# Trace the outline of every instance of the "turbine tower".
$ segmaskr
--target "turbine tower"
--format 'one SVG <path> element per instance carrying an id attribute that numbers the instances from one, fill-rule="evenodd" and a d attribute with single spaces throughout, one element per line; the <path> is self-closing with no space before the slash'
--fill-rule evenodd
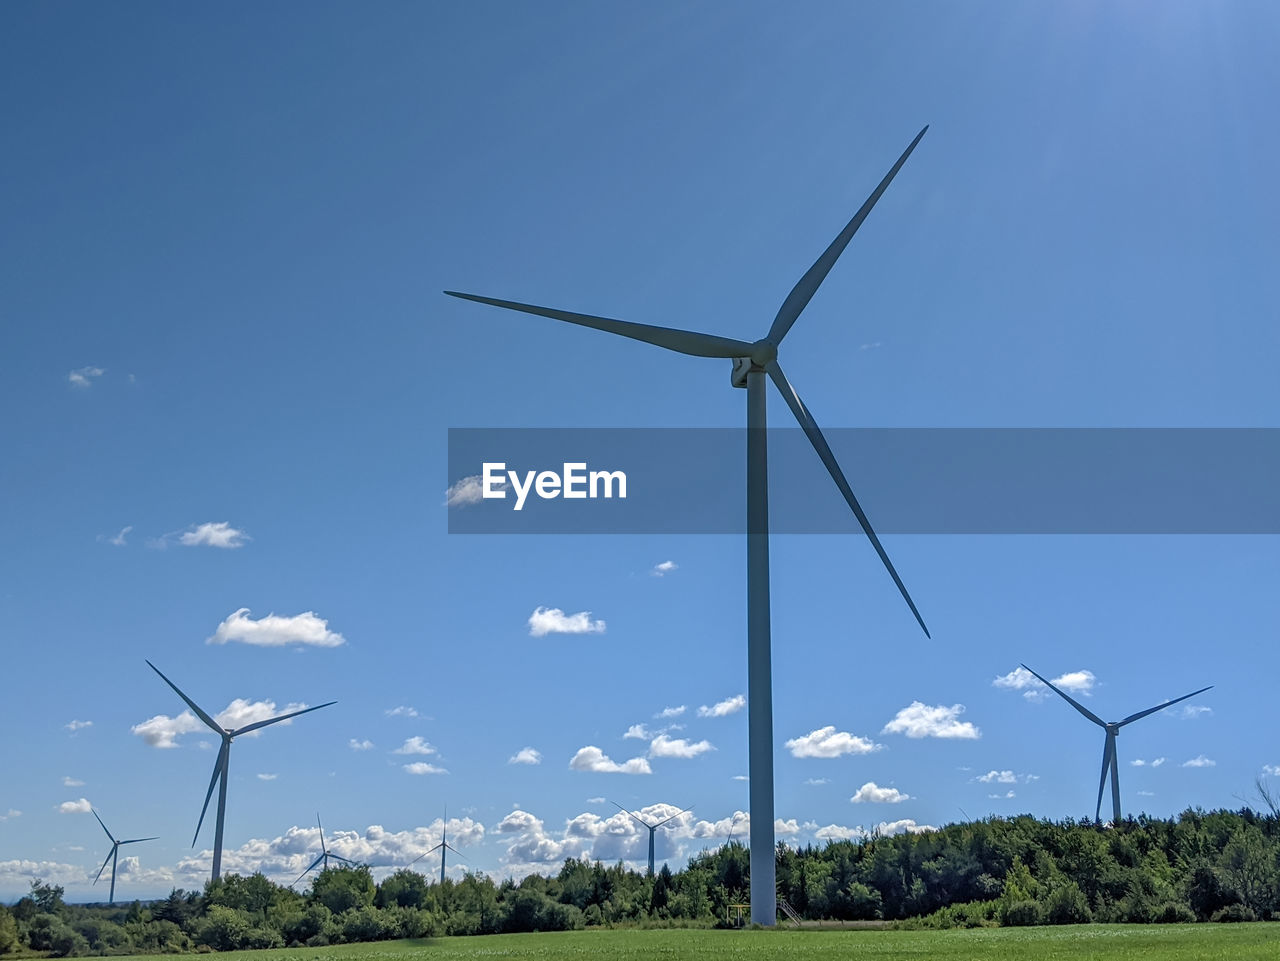
<path id="1" fill-rule="evenodd" d="M 657 829 L 692 809 L 684 809 L 654 824 L 650 824 L 631 811 L 616 802 L 609 801 L 640 824 L 648 829 L 649 833 L 648 844 L 648 869 L 647 876 L 653 877 L 655 872 L 655 838 Z"/>
<path id="2" fill-rule="evenodd" d="M 109 831 L 96 811 L 91 808 L 92 812 L 112 843 L 111 850 L 95 878 L 93 883 L 96 884 L 105 869 L 107 862 L 111 862 L 112 870 L 109 898 L 109 904 L 114 904 L 114 891 L 116 879 L 118 850 L 121 845 L 157 839 L 157 837 L 151 837 L 138 839 L 118 840 Z"/>
<path id="3" fill-rule="evenodd" d="M 236 737 L 262 728 L 336 703 L 330 702 L 249 724 L 237 729 L 224 729 L 149 661 L 145 661 L 182 699 L 203 722 L 221 738 L 221 747 L 218 753 L 206 797 L 193 839 L 192 847 L 194 847 L 215 786 L 219 786 L 219 791 L 212 865 L 212 878 L 215 882 L 220 876 L 228 775 L 229 752 L 232 740 Z"/>
<path id="4" fill-rule="evenodd" d="M 834 481 L 927 636 L 929 631 L 855 496 L 817 424 L 776 361 L 780 344 L 822 283 L 853 236 L 927 131 L 922 129 L 850 221 L 793 288 L 781 306 L 766 337 L 753 343 L 692 331 L 641 324 L 452 291 L 448 295 L 498 307 L 530 313 L 631 338 L 688 355 L 732 360 L 731 385 L 747 390 L 747 582 L 751 896 L 753 923 L 771 926 L 776 923 L 773 753 L 769 573 L 767 450 L 765 377 L 772 379 Z"/>
<path id="5" fill-rule="evenodd" d="M 442 841 L 411 861 L 406 867 L 410 867 L 415 863 L 438 849 L 441 851 L 440 882 L 442 885 L 445 880 L 446 858 L 447 851 L 451 850 L 461 858 L 460 852 L 447 842 L 447 808 L 442 825 Z"/>
<path id="6" fill-rule="evenodd" d="M 1110 772 L 1113 812 L 1113 826 L 1121 822 L 1121 809 L 1116 742 L 1120 730 L 1124 726 L 1210 689 L 1212 685 L 1131 715 L 1119 721 L 1111 722 L 1105 721 L 1047 680 L 1023 664 L 1021 666 L 1068 702 L 1079 712 L 1106 732 L 1095 816 L 1095 821 L 1100 820 L 1100 809 L 1108 776 Z"/>
<path id="7" fill-rule="evenodd" d="M 322 871 L 327 869 L 329 860 L 335 860 L 354 867 L 354 862 L 344 857 L 328 852 L 325 842 L 319 814 L 317 812 L 317 826 L 320 833 L 322 852 L 292 884 L 296 884 L 312 870 L 323 862 Z"/>

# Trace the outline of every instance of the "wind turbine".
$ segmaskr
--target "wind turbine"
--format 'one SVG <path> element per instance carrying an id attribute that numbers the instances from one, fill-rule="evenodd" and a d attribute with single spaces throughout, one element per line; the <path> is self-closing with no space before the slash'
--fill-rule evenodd
<path id="1" fill-rule="evenodd" d="M 114 904 L 114 890 L 116 878 L 118 849 L 121 845 L 157 839 L 157 837 L 151 837 L 138 839 L 118 840 L 108 830 L 96 810 L 90 809 L 112 843 L 111 850 L 95 878 L 93 883 L 96 884 L 105 869 L 107 862 L 111 862 L 112 870 L 109 898 L 109 904 Z"/>
<path id="2" fill-rule="evenodd" d="M 451 291 L 447 295 L 503 308 L 529 313 L 616 334 L 693 356 L 732 359 L 731 385 L 747 389 L 747 552 L 748 662 L 751 898 L 753 923 L 772 926 L 776 921 L 770 612 L 769 593 L 767 449 L 765 375 L 772 379 L 816 451 L 927 636 L 929 631 L 862 509 L 817 424 L 778 364 L 777 355 L 781 342 L 826 277 L 853 236 L 927 131 L 922 129 L 850 221 L 793 288 L 781 306 L 766 337 L 753 343 L 703 333 L 641 324 Z"/>
<path id="3" fill-rule="evenodd" d="M 631 811 L 616 802 L 609 801 L 640 824 L 647 828 L 649 832 L 648 847 L 648 876 L 653 877 L 655 870 L 655 842 L 656 830 L 677 817 L 688 812 L 692 808 L 682 810 L 654 824 L 650 824 Z"/>
<path id="4" fill-rule="evenodd" d="M 329 860 L 335 860 L 354 867 L 354 862 L 344 857 L 328 852 L 325 842 L 319 814 L 317 812 L 317 826 L 320 833 L 322 852 L 292 884 L 296 884 L 312 870 L 323 862 L 322 870 L 327 870 Z"/>
<path id="5" fill-rule="evenodd" d="M 443 884 L 445 879 L 446 857 L 446 851 L 451 850 L 461 858 L 460 852 L 447 842 L 447 808 L 442 825 L 442 841 L 411 861 L 407 867 L 411 866 L 415 863 L 438 849 L 441 851 L 440 883 Z"/>
<path id="6" fill-rule="evenodd" d="M 1068 702 L 1079 712 L 1094 723 L 1103 728 L 1106 732 L 1095 816 L 1095 821 L 1100 820 L 1100 810 L 1109 769 L 1113 807 L 1113 826 L 1121 823 L 1121 809 L 1116 742 L 1120 730 L 1124 726 L 1210 689 L 1212 685 L 1130 715 L 1120 721 L 1110 722 L 1105 721 L 1047 680 L 1023 664 L 1021 666 Z"/>
<path id="7" fill-rule="evenodd" d="M 228 775 L 229 750 L 232 740 L 236 737 L 262 728 L 336 703 L 330 702 L 249 724 L 237 729 L 224 729 L 149 661 L 145 661 L 182 699 L 203 722 L 220 737 L 222 741 L 192 843 L 194 847 L 215 786 L 219 786 L 219 791 L 212 865 L 212 878 L 215 882 L 220 876 Z"/>

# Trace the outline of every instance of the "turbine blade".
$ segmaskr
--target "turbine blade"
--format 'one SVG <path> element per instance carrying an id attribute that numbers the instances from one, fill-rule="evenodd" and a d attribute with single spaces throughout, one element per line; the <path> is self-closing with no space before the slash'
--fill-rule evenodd
<path id="1" fill-rule="evenodd" d="M 633 819 L 647 828 L 651 828 L 647 821 L 645 821 L 635 814 L 616 802 L 609 801 Z"/>
<path id="2" fill-rule="evenodd" d="M 148 660 L 146 662 L 182 699 L 196 714 L 204 723 L 219 734 L 224 733 L 224 729 L 220 726 L 192 700 Z"/>
<path id="3" fill-rule="evenodd" d="M 105 824 L 95 810 L 91 808 L 91 811 L 100 824 L 110 840 L 114 843 L 116 840 L 109 830 L 106 828 Z"/>
<path id="4" fill-rule="evenodd" d="M 775 360 L 769 363 L 766 369 L 827 469 L 870 541 L 887 570 L 927 637 L 932 637 L 923 619 L 854 494 L 817 424 Z"/>
<path id="5" fill-rule="evenodd" d="M 434 848 L 429 851 L 423 853 L 411 860 L 406 867 L 410 867 L 418 861 L 425 857 L 434 850 Z"/>
<path id="6" fill-rule="evenodd" d="M 324 859 L 324 855 L 322 854 L 315 859 L 311 864 L 293 883 L 295 884 L 308 874 L 311 871 Z"/>
<path id="7" fill-rule="evenodd" d="M 192 847 L 194 847 L 211 798 L 219 778 L 223 773 L 230 742 L 225 734 L 215 764 L 213 774 L 211 778 L 205 800 L 195 833 L 193 836 Z"/>
<path id="8" fill-rule="evenodd" d="M 137 843 L 145 841 L 154 840 L 159 839 L 157 835 L 156 837 L 149 837 L 145 838 L 124 840 L 119 842 L 120 845 L 131 843 Z"/>
<path id="9" fill-rule="evenodd" d="M 111 860 L 116 850 L 116 846 L 113 846 L 110 852 L 107 856 L 94 879 L 93 884 L 96 884 L 108 864 Z"/>
<path id="10" fill-rule="evenodd" d="M 754 346 L 746 342 L 698 332 L 641 324 L 451 291 L 444 291 L 446 295 L 480 303 L 542 316 L 619 335 L 689 355 L 716 358 L 732 358 L 750 355 Z"/>
<path id="11" fill-rule="evenodd" d="M 230 732 L 228 732 L 233 738 L 278 722 L 293 718 L 297 716 L 329 706 L 338 702 L 334 701 L 318 705 L 250 724 Z"/>
<path id="12" fill-rule="evenodd" d="M 1106 723 L 1094 713 L 1090 711 L 1081 704 L 1024 664 L 1021 666 L 1068 702 L 1082 714 L 1099 726 L 1106 727 Z"/>
<path id="13" fill-rule="evenodd" d="M 1111 753 L 1115 744 L 1109 731 L 1104 742 L 1101 771 L 1095 815 L 1095 821 L 1100 820 L 1100 810 L 1110 763 Z"/>
<path id="14" fill-rule="evenodd" d="M 777 347 L 826 277 L 847 245 L 929 128 L 927 124 L 906 149 L 884 178 L 847 225 L 795 286 L 782 305 L 771 327 L 766 339 Z"/>
<path id="15" fill-rule="evenodd" d="M 1186 699 L 1211 689 L 1212 685 L 1209 686 L 1166 702 L 1159 705 L 1137 713 L 1133 714 L 1118 722 L 1119 726 L 1122 726 L 1164 709 L 1165 708 Z"/>

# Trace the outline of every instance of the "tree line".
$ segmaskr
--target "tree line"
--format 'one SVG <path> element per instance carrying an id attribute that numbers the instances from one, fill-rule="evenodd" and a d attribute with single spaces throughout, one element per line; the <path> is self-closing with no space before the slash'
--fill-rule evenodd
<path id="1" fill-rule="evenodd" d="M 1280 816 L 1245 810 L 1187 811 L 1174 819 L 1138 817 L 1111 828 L 1089 819 L 1052 822 L 1028 816 L 986 819 L 930 831 L 777 849 L 777 891 L 804 920 L 882 921 L 913 928 L 1111 922 L 1182 922 L 1280 919 Z M 652 878 L 624 867 L 570 858 L 552 875 L 502 880 L 471 873 L 439 883 L 404 868 L 376 883 L 369 865 L 330 867 L 317 875 L 309 891 L 302 894 L 261 876 L 226 875 L 197 893 L 174 889 L 166 899 L 113 906 L 66 904 L 60 887 L 34 880 L 30 894 L 0 912 L 0 954 L 38 952 L 57 957 L 309 946 L 403 938 L 562 930 L 604 925 L 713 927 L 735 924 L 735 908 L 749 899 L 749 855 L 737 842 L 695 855 L 684 869 L 674 873 L 666 865 Z"/>

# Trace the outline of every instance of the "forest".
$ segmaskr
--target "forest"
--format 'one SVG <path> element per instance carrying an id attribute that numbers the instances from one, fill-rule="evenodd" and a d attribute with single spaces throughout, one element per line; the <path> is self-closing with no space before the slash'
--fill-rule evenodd
<path id="1" fill-rule="evenodd" d="M 777 849 L 777 892 L 802 919 L 874 922 L 927 928 L 1084 923 L 1088 922 L 1175 923 L 1280 920 L 1280 814 L 1243 810 L 1186 811 L 1174 819 L 1139 817 L 1112 827 L 1090 820 L 1053 822 L 1028 816 L 985 819 L 930 831 Z M 564 930 L 589 926 L 714 927 L 733 923 L 733 908 L 749 898 L 749 860 L 746 848 L 735 842 L 694 856 L 683 870 L 672 872 L 666 865 L 651 878 L 623 866 L 567 859 L 555 874 L 497 881 L 476 872 L 440 883 L 404 868 L 376 882 L 370 865 L 326 868 L 303 894 L 261 876 L 226 875 L 197 893 L 174 889 L 166 899 L 109 906 L 66 904 L 60 887 L 33 880 L 30 894 L 0 911 L 0 953 L 69 956 L 216 951 L 458 935 Z"/>

